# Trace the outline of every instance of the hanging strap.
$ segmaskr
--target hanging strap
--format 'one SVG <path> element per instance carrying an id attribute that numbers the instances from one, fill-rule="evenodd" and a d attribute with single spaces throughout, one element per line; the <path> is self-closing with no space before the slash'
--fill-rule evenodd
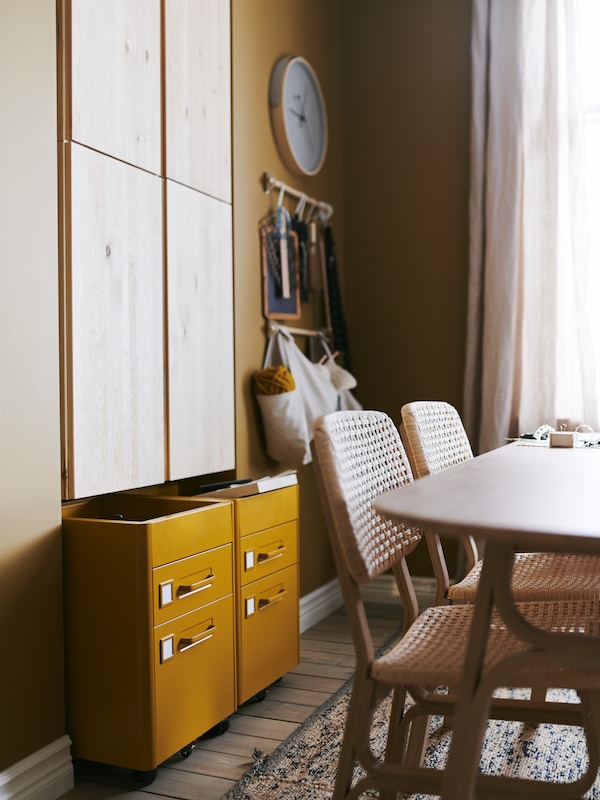
<path id="1" fill-rule="evenodd" d="M 289 213 L 283 205 L 278 205 L 276 215 L 276 231 L 279 242 L 281 278 L 281 291 L 283 299 L 289 299 L 291 296 L 291 289 L 289 259 L 288 244 L 288 235 L 291 225 L 291 218 Z"/>

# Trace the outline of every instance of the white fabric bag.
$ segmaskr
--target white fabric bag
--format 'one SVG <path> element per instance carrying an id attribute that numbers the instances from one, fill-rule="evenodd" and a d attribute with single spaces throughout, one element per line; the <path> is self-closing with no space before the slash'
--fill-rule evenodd
<path id="1" fill-rule="evenodd" d="M 356 381 L 353 375 L 348 372 L 335 363 L 334 357 L 326 341 L 324 336 L 319 335 L 319 343 L 327 358 L 323 368 L 329 373 L 329 377 L 332 383 L 338 392 L 338 410 L 359 410 L 363 407 L 350 390 L 356 386 Z M 338 379 L 342 376 L 342 381 Z"/>
<path id="2" fill-rule="evenodd" d="M 305 356 L 296 344 L 292 335 L 285 326 L 280 326 L 270 337 L 262 367 L 284 365 L 293 376 L 296 388 L 292 391 L 271 395 L 256 395 L 262 415 L 268 455 L 279 462 L 309 464 L 312 459 L 310 448 L 313 420 L 321 415 L 341 408 L 340 395 L 331 381 L 328 371 Z"/>

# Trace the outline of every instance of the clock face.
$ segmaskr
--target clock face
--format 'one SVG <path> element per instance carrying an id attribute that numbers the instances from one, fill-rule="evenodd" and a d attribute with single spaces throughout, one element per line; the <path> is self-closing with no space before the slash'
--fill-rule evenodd
<path id="1" fill-rule="evenodd" d="M 310 65 L 301 57 L 286 57 L 277 64 L 273 74 L 271 89 L 271 106 L 275 135 L 285 162 L 291 170 L 299 174 L 314 175 L 322 168 L 327 148 L 327 119 L 324 101 L 320 85 L 316 75 Z"/>

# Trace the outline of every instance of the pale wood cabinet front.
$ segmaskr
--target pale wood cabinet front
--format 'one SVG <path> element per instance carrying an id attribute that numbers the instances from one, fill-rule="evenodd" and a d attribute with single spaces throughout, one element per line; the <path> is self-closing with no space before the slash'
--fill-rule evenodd
<path id="1" fill-rule="evenodd" d="M 226 0 L 61 0 L 60 26 L 61 246 L 63 269 L 62 345 L 63 359 L 63 498 L 68 499 L 131 489 L 177 479 L 224 471 L 235 468 L 234 421 L 230 91 L 230 11 Z"/>
<path id="2" fill-rule="evenodd" d="M 70 253 L 68 279 L 69 313 L 67 330 L 70 428 L 68 457 L 71 497 L 81 497 L 164 481 L 164 359 L 163 330 L 162 186 L 159 177 L 79 145 L 66 143 L 64 153 L 71 195 L 68 249 Z"/>
<path id="3" fill-rule="evenodd" d="M 70 35 L 71 89 L 66 99 L 71 103 L 69 139 L 159 175 L 161 170 L 161 51 L 160 0 L 72 0 L 65 4 Z"/>
<path id="4" fill-rule="evenodd" d="M 233 419 L 234 376 L 232 280 L 232 222 L 231 205 L 171 181 L 167 181 L 167 255 L 169 415 L 170 446 L 168 478 L 172 480 L 226 470 L 234 464 L 235 450 Z"/>
<path id="5" fill-rule="evenodd" d="M 225 201 L 231 204 L 231 104 L 222 100 L 230 95 L 230 0 L 168 0 L 165 6 L 166 154 L 166 177 Z"/>

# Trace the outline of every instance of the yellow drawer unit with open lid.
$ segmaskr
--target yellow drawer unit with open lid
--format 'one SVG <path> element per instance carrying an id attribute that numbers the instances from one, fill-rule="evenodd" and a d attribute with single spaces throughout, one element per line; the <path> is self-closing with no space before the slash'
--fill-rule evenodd
<path id="1" fill-rule="evenodd" d="M 226 719 L 235 709 L 235 645 L 233 575 L 233 527 L 231 503 L 195 498 L 169 498 L 126 494 L 101 496 L 63 506 L 65 617 L 68 731 L 72 739 L 73 756 L 126 768 L 152 778 L 159 764 Z"/>

